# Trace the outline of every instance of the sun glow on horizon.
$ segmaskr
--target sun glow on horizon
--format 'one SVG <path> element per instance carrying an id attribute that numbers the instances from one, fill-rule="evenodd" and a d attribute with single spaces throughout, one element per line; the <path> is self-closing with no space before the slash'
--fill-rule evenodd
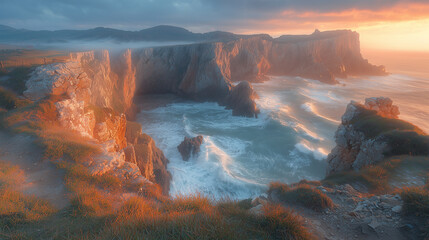
<path id="1" fill-rule="evenodd" d="M 361 47 L 365 49 L 394 50 L 429 52 L 429 3 L 427 4 L 399 4 L 388 9 L 372 10 L 361 10 L 353 9 L 337 12 L 315 12 L 287 10 L 269 20 L 255 21 L 253 27 L 248 29 L 241 29 L 241 33 L 267 33 L 274 37 L 286 34 L 308 34 L 312 32 L 316 29 L 323 31 L 339 29 L 349 29 L 356 31 L 360 34 Z"/>

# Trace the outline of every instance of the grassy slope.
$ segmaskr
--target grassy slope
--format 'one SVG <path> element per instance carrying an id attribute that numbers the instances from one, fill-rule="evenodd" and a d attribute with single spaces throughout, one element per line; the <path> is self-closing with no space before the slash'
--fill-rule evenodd
<path id="1" fill-rule="evenodd" d="M 29 105 L 11 110 L 2 114 L 2 126 L 9 131 L 30 134 L 36 137 L 36 143 L 45 150 L 45 157 L 55 163 L 58 168 L 65 170 L 65 183 L 70 192 L 71 206 L 59 211 L 52 209 L 47 202 L 17 193 L 19 197 L 0 197 L 0 205 L 8 215 L 0 215 L 0 221 L 9 222 L 0 232 L 5 238 L 18 239 L 119 239 L 247 239 L 310 239 L 311 236 L 303 226 L 299 217 L 280 206 L 266 205 L 261 215 L 250 214 L 248 204 L 232 201 L 215 202 L 200 195 L 179 197 L 174 199 L 164 198 L 158 185 L 138 186 L 144 190 L 124 202 L 121 197 L 124 192 L 130 191 L 137 192 L 132 186 L 108 173 L 100 176 L 91 176 L 85 166 L 87 159 L 100 151 L 85 139 L 68 131 L 63 131 L 56 121 L 57 115 L 54 103 L 62 98 L 62 96 L 52 96 Z M 10 205 L 10 199 L 19 202 L 24 202 L 28 209 L 22 207 L 18 208 Z M 10 216 L 18 216 L 19 221 L 10 221 Z M 98 117 L 102 118 L 106 111 L 102 110 Z"/>

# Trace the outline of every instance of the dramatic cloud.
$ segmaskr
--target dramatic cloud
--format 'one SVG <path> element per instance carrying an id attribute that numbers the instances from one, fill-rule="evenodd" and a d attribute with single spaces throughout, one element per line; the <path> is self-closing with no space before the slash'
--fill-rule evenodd
<path id="1" fill-rule="evenodd" d="M 383 47 L 398 48 L 404 46 L 406 39 L 409 46 L 415 49 L 429 49 L 426 43 L 429 42 L 429 0 L 423 0 L 0 0 L 0 24 L 8 25 L 16 28 L 39 29 L 86 29 L 100 26 L 131 30 L 137 30 L 158 25 L 172 25 L 184 27 L 195 32 L 206 32 L 216 30 L 231 31 L 237 33 L 268 33 L 275 36 L 286 34 L 308 33 L 317 28 L 321 30 L 340 29 L 352 29 L 360 32 L 363 45 L 370 45 L 374 47 Z"/>
<path id="2" fill-rule="evenodd" d="M 1 0 L 0 23 L 15 27 L 35 29 L 53 29 L 68 28 L 77 29 L 101 26 L 131 29 L 138 29 L 161 24 L 168 24 L 182 26 L 198 31 L 207 31 L 216 29 L 225 30 L 251 31 L 255 24 L 260 29 L 262 24 L 269 23 L 276 25 L 282 24 L 283 30 L 313 27 L 331 22 L 340 23 L 379 21 L 388 19 L 399 20 L 409 20 L 421 17 L 429 17 L 428 8 L 429 4 L 424 0 L 303 0 L 297 1 L 285 0 L 156 0 L 20 0 Z"/>

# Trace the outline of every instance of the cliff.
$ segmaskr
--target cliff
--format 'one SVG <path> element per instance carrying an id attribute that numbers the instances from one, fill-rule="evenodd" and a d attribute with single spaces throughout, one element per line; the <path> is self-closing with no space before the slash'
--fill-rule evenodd
<path id="1" fill-rule="evenodd" d="M 429 155 L 429 137 L 420 129 L 412 124 L 398 119 L 399 110 L 389 98 L 367 98 L 364 105 L 353 101 L 348 105 L 346 111 L 342 117 L 342 121 L 337 130 L 335 136 L 336 147 L 332 150 L 327 159 L 328 163 L 327 173 L 330 174 L 353 169 L 358 170 L 366 166 L 374 165 L 384 160 L 386 156 L 401 155 Z"/>
<path id="2" fill-rule="evenodd" d="M 126 137 L 128 126 L 127 118 L 132 118 L 134 111 L 133 100 L 136 95 L 154 93 L 172 93 L 200 101 L 215 101 L 231 110 L 233 115 L 256 117 L 259 112 L 255 103 L 257 95 L 248 81 L 258 81 L 265 80 L 269 74 L 300 76 L 313 78 L 329 83 L 336 83 L 335 77 L 345 77 L 350 74 L 384 74 L 384 69 L 370 65 L 360 54 L 358 34 L 350 31 L 336 31 L 325 33 L 315 33 L 302 39 L 291 41 L 284 37 L 276 40 L 262 36 L 247 37 L 227 42 L 210 42 L 194 44 L 110 52 L 106 50 L 71 53 L 69 59 L 61 63 L 48 64 L 37 67 L 26 84 L 27 89 L 23 95 L 32 100 L 39 100 L 50 95 L 64 96 L 55 105 L 58 112 L 58 119 L 64 127 L 78 132 L 102 145 L 105 158 L 95 159 L 91 164 L 94 174 L 108 171 L 108 168 L 122 169 L 124 164 L 134 169 L 137 165 L 143 177 L 161 184 L 165 193 L 168 189 L 170 176 L 166 169 L 168 161 L 149 136 L 136 133 L 132 140 Z M 243 81 L 235 86 L 233 81 Z"/>
<path id="3" fill-rule="evenodd" d="M 132 101 L 135 94 L 160 93 L 175 93 L 195 100 L 206 101 L 217 101 L 223 105 L 240 107 L 242 105 L 231 102 L 234 98 L 228 97 L 234 88 L 232 82 L 237 81 L 259 81 L 266 80 L 268 75 L 283 75 L 298 76 L 315 79 L 329 83 L 336 83 L 336 77 L 346 77 L 350 75 L 376 75 L 385 74 L 384 68 L 371 65 L 360 55 L 359 36 L 356 32 L 345 31 L 317 32 L 310 35 L 298 37 L 283 37 L 273 40 L 264 36 L 247 37 L 227 42 L 214 42 L 130 50 L 122 52 L 94 51 L 71 54 L 70 60 L 62 65 L 53 65 L 56 71 L 60 73 L 55 81 L 60 84 L 66 79 L 73 78 L 82 78 L 81 84 L 89 84 L 85 88 L 92 92 L 86 97 L 84 92 L 78 93 L 83 99 L 87 98 L 94 105 L 112 108 L 119 112 L 128 112 L 132 116 Z M 30 81 L 26 95 L 33 98 L 40 94 L 48 92 L 55 94 L 76 89 L 77 85 L 65 85 L 60 88 L 48 85 L 52 84 L 38 80 Z M 257 109 L 247 108 L 245 109 L 236 109 L 235 113 L 243 116 L 256 115 Z M 45 71 L 49 76 L 53 71 L 48 65 L 35 71 Z M 74 76 L 75 72 L 83 74 Z"/>

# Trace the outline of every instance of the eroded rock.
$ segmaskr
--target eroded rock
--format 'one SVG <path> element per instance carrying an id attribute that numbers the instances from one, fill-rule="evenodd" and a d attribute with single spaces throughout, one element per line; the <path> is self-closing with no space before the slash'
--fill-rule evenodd
<path id="1" fill-rule="evenodd" d="M 238 116 L 253 117 L 257 117 L 260 112 L 256 105 L 255 100 L 258 96 L 249 82 L 243 81 L 233 88 L 229 95 L 227 96 L 226 101 L 226 107 L 233 110 L 233 115 Z"/>
<path id="2" fill-rule="evenodd" d="M 203 142 L 203 136 L 199 135 L 199 136 L 192 138 L 185 137 L 183 141 L 181 143 L 177 148 L 181 155 L 183 159 L 183 160 L 188 161 L 191 156 L 196 155 L 200 152 L 200 147 Z"/>
<path id="3" fill-rule="evenodd" d="M 426 153 L 429 146 L 429 140 L 425 137 L 419 136 L 425 133 L 417 127 L 407 122 L 398 119 L 399 110 L 389 98 L 380 97 L 378 98 L 367 98 L 364 105 L 352 100 L 348 105 L 346 111 L 342 117 L 342 122 L 339 126 L 335 134 L 335 138 L 336 146 L 327 157 L 328 165 L 327 173 L 330 174 L 353 169 L 357 170 L 367 166 L 376 164 L 384 160 L 386 154 L 413 154 L 417 155 Z M 412 140 L 413 144 L 406 144 Z"/>

